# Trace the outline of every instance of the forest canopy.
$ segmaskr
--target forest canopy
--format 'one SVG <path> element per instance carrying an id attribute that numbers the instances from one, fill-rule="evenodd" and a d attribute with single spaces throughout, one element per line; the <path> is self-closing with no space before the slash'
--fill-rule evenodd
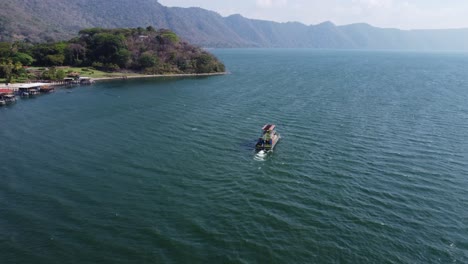
<path id="1" fill-rule="evenodd" d="M 78 36 L 70 40 L 52 43 L 29 44 L 20 42 L 10 43 L 4 42 L 0 43 L 0 77 L 7 78 L 9 74 L 13 74 L 24 66 L 31 66 L 52 67 L 59 66 L 92 67 L 96 69 L 110 72 L 115 71 L 130 71 L 147 74 L 177 74 L 208 73 L 225 72 L 225 67 L 215 56 L 200 48 L 183 41 L 172 31 L 165 29 L 156 30 L 152 26 L 145 28 L 125 28 L 113 29 L 93 28 L 81 30 Z"/>

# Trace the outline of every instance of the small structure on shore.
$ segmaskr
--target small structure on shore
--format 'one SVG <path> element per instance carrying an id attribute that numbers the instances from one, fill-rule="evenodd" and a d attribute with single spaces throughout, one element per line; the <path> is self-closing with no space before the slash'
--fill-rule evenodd
<path id="1" fill-rule="evenodd" d="M 47 83 L 37 82 L 35 83 L 17 83 L 11 84 L 7 87 L 10 89 L 15 93 L 19 95 L 21 95 L 22 92 L 26 92 L 34 90 L 36 90 L 36 93 L 39 93 L 40 88 L 43 86 L 48 85 Z"/>
<path id="2" fill-rule="evenodd" d="M 40 87 L 20 87 L 18 93 L 19 91 L 19 95 L 23 97 L 26 97 L 38 95 L 40 90 Z"/>
<path id="3" fill-rule="evenodd" d="M 50 93 L 54 91 L 56 89 L 52 86 L 41 86 L 40 88 L 40 92 L 43 93 Z"/>
<path id="4" fill-rule="evenodd" d="M 70 78 L 66 78 L 61 81 L 49 82 L 42 82 L 20 83 L 10 84 L 4 87 L 0 88 L 0 106 L 6 105 L 10 103 L 16 102 L 16 95 L 26 98 L 38 95 L 42 93 L 50 93 L 55 91 L 56 87 L 61 86 L 78 85 L 82 85 L 93 84 L 95 80 L 90 77 L 81 77 L 76 79 Z"/>
<path id="5" fill-rule="evenodd" d="M 75 80 L 79 78 L 80 78 L 80 73 L 78 72 L 70 72 L 72 73 L 68 73 L 67 76 L 68 77 L 73 78 Z"/>
<path id="6" fill-rule="evenodd" d="M 84 85 L 89 85 L 94 83 L 94 80 L 90 77 L 81 77 L 78 79 L 79 83 L 79 84 Z"/>
<path id="7" fill-rule="evenodd" d="M 12 103 L 16 102 L 16 98 L 14 94 L 14 91 L 10 89 L 0 89 L 0 106 L 3 106 Z"/>
<path id="8" fill-rule="evenodd" d="M 70 77 L 67 77 L 63 79 L 64 83 L 67 84 L 73 84 L 75 81 L 75 79 Z"/>
<path id="9" fill-rule="evenodd" d="M 15 92 L 11 89 L 7 88 L 1 88 L 0 90 L 0 94 L 9 94 Z"/>

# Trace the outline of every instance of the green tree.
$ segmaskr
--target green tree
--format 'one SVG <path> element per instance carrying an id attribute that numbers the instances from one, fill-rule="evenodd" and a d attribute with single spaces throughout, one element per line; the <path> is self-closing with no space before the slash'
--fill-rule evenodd
<path id="1" fill-rule="evenodd" d="M 157 30 L 150 26 L 146 28 L 121 29 L 104 29 L 100 28 L 86 29 L 80 31 L 80 36 L 67 42 L 43 43 L 34 45 L 26 42 L 0 43 L 0 52 L 1 74 L 10 76 L 10 79 L 16 75 L 24 75 L 24 70 L 15 69 L 16 65 L 34 65 L 52 67 L 63 65 L 84 66 L 93 66 L 100 69 L 110 71 L 131 68 L 138 71 L 156 73 L 200 73 L 224 71 L 224 66 L 217 58 L 206 52 L 185 42 L 181 42 L 178 36 L 172 31 L 163 29 Z M 48 79 L 61 78 L 62 72 L 52 69 L 44 72 L 44 78 Z"/>
<path id="2" fill-rule="evenodd" d="M 54 54 L 52 55 L 47 55 L 44 60 L 45 64 L 48 66 L 60 66 L 64 64 L 65 58 L 64 54 Z"/>
<path id="3" fill-rule="evenodd" d="M 58 79 L 57 74 L 60 71 L 64 71 L 62 70 L 57 71 L 55 67 L 52 67 L 42 73 L 42 78 L 45 80 L 54 80 Z"/>
<path id="4" fill-rule="evenodd" d="M 122 48 L 116 53 L 112 61 L 112 63 L 113 63 L 119 66 L 119 67 L 126 68 L 130 57 L 131 55 L 130 51 L 124 48 Z"/>
<path id="5" fill-rule="evenodd" d="M 7 84 L 11 82 L 14 65 L 10 59 L 9 61 L 0 63 L 0 76 L 6 79 L 6 82 Z"/>
<path id="6" fill-rule="evenodd" d="M 42 73 L 41 78 L 44 80 L 51 80 L 52 78 L 49 71 L 47 70 L 43 72 Z"/>
<path id="7" fill-rule="evenodd" d="M 81 66 L 86 59 L 86 47 L 84 46 L 80 43 L 71 43 L 66 47 L 64 52 L 65 54 L 65 63 L 69 65 L 76 66 Z"/>
<path id="8" fill-rule="evenodd" d="M 34 59 L 28 54 L 20 52 L 17 52 L 12 58 L 13 61 L 16 62 L 20 62 L 22 65 L 27 66 L 31 65 L 34 61 Z"/>
<path id="9" fill-rule="evenodd" d="M 10 57 L 11 57 L 12 51 L 11 43 L 5 42 L 0 42 L 0 59 L 6 59 Z"/>
<path id="10" fill-rule="evenodd" d="M 150 52 L 144 52 L 140 57 L 138 61 L 139 65 L 139 68 L 143 69 L 153 67 L 157 65 L 158 63 L 158 58 Z"/>
<path id="11" fill-rule="evenodd" d="M 127 63 L 130 56 L 129 52 L 125 46 L 125 40 L 124 36 L 120 34 L 114 35 L 110 33 L 99 33 L 95 35 L 94 34 L 91 45 L 91 50 L 92 60 L 101 62 L 105 64 L 115 64 L 121 67 L 125 67 Z"/>
<path id="12" fill-rule="evenodd" d="M 0 76 L 6 79 L 6 83 L 10 83 L 18 71 L 22 69 L 22 66 L 20 62 L 18 62 L 14 63 L 11 59 L 7 59 L 6 61 L 0 63 Z"/>
<path id="13" fill-rule="evenodd" d="M 55 77 L 56 80 L 63 80 L 66 76 L 66 74 L 64 70 L 61 69 L 57 71 Z"/>
<path id="14" fill-rule="evenodd" d="M 84 29 L 80 31 L 79 32 L 80 36 L 81 35 L 93 36 L 93 35 L 101 33 L 105 31 L 105 29 L 101 28 L 87 28 L 89 29 Z"/>
<path id="15" fill-rule="evenodd" d="M 165 29 L 161 29 L 160 31 L 159 29 L 159 33 L 156 38 L 157 38 L 158 42 L 163 45 L 172 45 L 178 43 L 180 39 L 179 38 L 175 33 L 169 30 Z"/>
<path id="16" fill-rule="evenodd" d="M 63 42 L 57 43 L 49 43 L 36 45 L 32 50 L 33 56 L 37 65 L 44 66 L 56 66 L 63 65 L 65 60 L 65 49 L 67 46 L 67 44 Z"/>
<path id="17" fill-rule="evenodd" d="M 196 60 L 196 69 L 197 73 L 208 73 L 213 71 L 213 57 L 206 53 L 202 53 Z"/>

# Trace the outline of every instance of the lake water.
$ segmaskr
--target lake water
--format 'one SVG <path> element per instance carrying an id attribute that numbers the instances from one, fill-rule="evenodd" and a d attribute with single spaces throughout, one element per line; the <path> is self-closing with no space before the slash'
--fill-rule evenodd
<path id="1" fill-rule="evenodd" d="M 113 81 L 69 89 L 60 89 L 53 94 L 20 101 L 13 106 L 0 108 L 0 263 L 468 263 L 468 53 L 434 53 L 247 49 L 212 51 L 228 65 L 231 75 L 197 78 Z M 275 123 L 282 138 L 273 152 L 265 157 L 255 155 L 253 147 L 263 124 Z"/>

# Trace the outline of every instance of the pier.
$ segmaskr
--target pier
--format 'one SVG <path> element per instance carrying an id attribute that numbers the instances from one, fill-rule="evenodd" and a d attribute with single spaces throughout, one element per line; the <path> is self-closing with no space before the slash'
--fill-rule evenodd
<path id="1" fill-rule="evenodd" d="M 6 105 L 10 103 L 16 102 L 16 96 L 25 97 L 32 97 L 36 96 L 40 94 L 50 93 L 54 91 L 58 87 L 67 87 L 81 85 L 88 85 L 94 83 L 93 79 L 89 77 L 82 77 L 77 79 L 66 78 L 60 81 L 41 81 L 25 83 L 20 83 L 8 84 L 0 85 L 0 106 Z"/>

